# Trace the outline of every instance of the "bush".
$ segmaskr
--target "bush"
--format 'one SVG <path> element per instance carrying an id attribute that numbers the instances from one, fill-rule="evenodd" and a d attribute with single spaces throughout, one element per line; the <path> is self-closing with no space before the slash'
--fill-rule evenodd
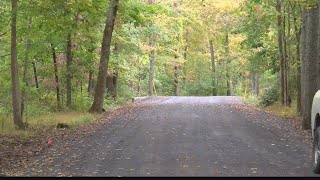
<path id="1" fill-rule="evenodd" d="M 273 104 L 278 101 L 279 95 L 278 88 L 274 86 L 273 87 L 266 89 L 262 96 L 261 96 L 259 104 L 264 106 L 268 106 Z"/>

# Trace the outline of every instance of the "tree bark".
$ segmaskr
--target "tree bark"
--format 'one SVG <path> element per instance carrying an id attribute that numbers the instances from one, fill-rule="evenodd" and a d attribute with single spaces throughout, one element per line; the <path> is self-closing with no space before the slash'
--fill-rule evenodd
<path id="1" fill-rule="evenodd" d="M 255 87 L 254 90 L 255 94 L 258 98 L 259 94 L 259 75 L 256 71 L 254 74 L 254 77 Z"/>
<path id="2" fill-rule="evenodd" d="M 54 68 L 55 81 L 56 85 L 55 83 L 56 87 L 56 94 L 57 108 L 60 109 L 61 109 L 60 94 L 60 89 L 59 80 L 58 71 L 57 60 L 55 48 L 51 42 L 52 55 Z"/>
<path id="3" fill-rule="evenodd" d="M 284 71 L 284 67 L 285 59 L 283 49 L 283 36 L 282 19 L 282 2 L 281 0 L 277 0 L 276 9 L 278 14 L 277 17 L 278 38 L 278 40 L 279 55 L 280 61 L 280 82 L 281 94 L 280 92 L 281 104 L 284 105 L 285 103 L 285 99 L 284 94 L 285 93 L 284 84 L 285 80 L 284 75 L 285 77 Z"/>
<path id="4" fill-rule="evenodd" d="M 302 25 L 298 26 L 297 21 L 296 9 L 295 6 L 291 9 L 293 9 L 293 13 L 294 27 L 295 31 L 296 47 L 296 55 L 297 73 L 297 111 L 301 116 L 301 59 L 300 46 L 301 30 L 301 26 Z M 298 4 L 299 8 L 300 10 L 300 6 Z"/>
<path id="5" fill-rule="evenodd" d="M 150 63 L 149 74 L 149 96 L 153 96 L 154 94 L 153 88 L 154 86 L 154 73 L 155 57 L 154 44 L 154 40 L 153 35 L 151 35 L 150 40 L 150 44 L 151 50 L 149 56 Z"/>
<path id="6" fill-rule="evenodd" d="M 33 71 L 34 75 L 35 85 L 38 90 L 39 87 L 38 78 L 37 74 L 37 70 L 35 62 L 32 62 L 33 67 Z"/>
<path id="7" fill-rule="evenodd" d="M 89 71 L 88 85 L 87 90 L 88 94 L 90 95 L 92 90 L 93 84 L 92 86 L 93 82 L 92 84 L 93 76 L 93 72 L 94 71 L 90 70 Z"/>
<path id="8" fill-rule="evenodd" d="M 178 65 L 175 65 L 174 68 L 174 96 L 179 96 L 178 87 L 178 82 L 179 84 L 178 77 L 178 72 L 179 70 Z"/>
<path id="9" fill-rule="evenodd" d="M 17 0 L 12 0 L 12 5 L 11 26 L 11 65 L 12 85 L 12 97 L 13 117 L 14 123 L 19 129 L 23 129 L 25 128 L 24 124 L 22 120 L 21 111 L 21 93 L 19 89 L 18 65 L 17 60 L 17 48 L 16 29 L 17 9 Z"/>
<path id="10" fill-rule="evenodd" d="M 229 33 L 227 32 L 226 31 L 225 47 L 225 52 L 226 54 L 225 55 L 227 64 L 226 62 L 226 71 L 227 87 L 227 96 L 231 96 L 231 89 L 230 82 L 229 67 L 228 67 L 230 62 L 229 51 Z"/>
<path id="11" fill-rule="evenodd" d="M 184 36 L 185 41 L 184 50 L 183 56 L 184 60 L 183 67 L 183 72 L 182 83 L 182 87 L 185 91 L 186 85 L 186 79 L 187 69 L 186 71 L 187 58 L 188 44 L 189 32 L 187 29 Z"/>
<path id="12" fill-rule="evenodd" d="M 26 44 L 26 49 L 24 62 L 23 75 L 23 81 L 28 89 L 29 86 L 29 83 L 27 78 L 28 70 L 29 57 L 29 53 L 31 46 L 31 44 L 30 39 L 27 39 Z M 25 109 L 26 95 L 26 89 L 22 90 L 21 99 L 21 116 L 23 119 L 23 114 Z M 29 23 L 28 28 L 31 28 L 32 18 L 30 17 L 29 19 Z M 27 113 L 26 111 L 26 123 L 27 121 Z"/>
<path id="13" fill-rule="evenodd" d="M 95 91 L 93 104 L 89 110 L 89 112 L 94 113 L 101 113 L 102 111 L 105 93 L 106 85 L 106 80 L 108 65 L 109 60 L 110 56 L 110 51 L 112 35 L 116 16 L 119 3 L 119 0 L 112 0 L 109 7 L 109 10 L 105 26 L 102 43 L 101 54 L 99 69 Z"/>
<path id="14" fill-rule="evenodd" d="M 303 123 L 303 129 L 310 129 L 311 125 L 311 111 L 313 98 L 315 94 L 319 88 L 318 84 L 320 80 L 319 68 L 319 37 L 318 38 L 320 28 L 319 27 L 319 2 L 316 7 L 308 8 L 304 7 L 302 13 L 302 17 L 301 48 L 301 52 L 302 56 L 301 60 L 301 99 Z"/>
<path id="15" fill-rule="evenodd" d="M 72 104 L 72 72 L 71 68 L 72 62 L 72 43 L 71 34 L 69 34 L 67 40 L 66 58 L 67 71 L 66 78 L 66 95 L 67 97 L 66 102 L 66 106 L 70 108 Z"/>
<path id="16" fill-rule="evenodd" d="M 141 67 L 139 62 L 138 71 L 138 95 L 141 96 L 141 75 L 142 77 L 141 71 Z"/>
<path id="17" fill-rule="evenodd" d="M 292 55 L 291 52 L 291 21 L 290 23 L 291 14 L 289 5 L 288 3 L 287 12 L 287 40 L 286 38 L 287 44 L 286 42 L 287 47 L 287 51 L 286 68 L 286 101 L 285 105 L 290 107 L 291 105 L 290 85 L 289 80 L 290 80 L 291 62 Z"/>
<path id="18" fill-rule="evenodd" d="M 217 96 L 216 80 L 216 75 L 215 60 L 215 53 L 214 49 L 213 42 L 212 40 L 209 40 L 210 49 L 211 59 L 212 76 L 212 94 L 213 96 Z"/>

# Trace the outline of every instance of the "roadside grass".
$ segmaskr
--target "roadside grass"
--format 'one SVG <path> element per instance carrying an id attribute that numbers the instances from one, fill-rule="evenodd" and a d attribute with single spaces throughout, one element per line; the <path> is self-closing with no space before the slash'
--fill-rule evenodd
<path id="1" fill-rule="evenodd" d="M 58 123 L 63 123 L 67 124 L 71 128 L 75 128 L 82 124 L 89 123 L 93 122 L 102 117 L 102 114 L 93 114 L 86 112 L 71 111 L 65 110 L 67 111 L 55 112 L 50 112 L 32 117 L 28 117 L 28 122 L 29 126 L 27 130 L 17 130 L 13 122 L 12 116 L 2 115 L 0 113 L 0 136 L 17 137 L 24 139 L 28 139 L 37 133 L 37 130 L 52 129 L 56 127 Z M 122 100 L 121 102 L 111 103 L 106 102 L 106 112 L 112 112 L 121 107 L 129 103 L 128 101 Z"/>
<path id="2" fill-rule="evenodd" d="M 245 95 L 243 99 L 244 103 L 257 106 L 259 105 L 259 100 L 256 96 L 252 95 L 247 95 L 246 97 Z"/>
<path id="3" fill-rule="evenodd" d="M 27 130 L 17 130 L 14 125 L 12 118 L 13 117 L 4 118 L 0 118 L 0 136 L 10 136 L 8 137 L 17 136 L 23 138 L 28 138 L 32 136 L 36 132 L 33 130 L 41 129 L 44 127 L 50 128 L 54 128 L 59 123 L 63 123 L 67 124 L 72 128 L 84 123 L 89 123 L 94 121 L 100 116 L 98 115 L 93 114 L 78 112 L 52 112 L 54 113 L 49 113 L 41 116 L 32 118 L 28 121 L 29 127 Z"/>
<path id="4" fill-rule="evenodd" d="M 295 118 L 299 117 L 299 114 L 297 112 L 297 101 L 295 100 L 292 101 L 291 106 L 292 107 L 286 107 L 280 104 L 282 103 L 278 102 L 277 102 L 271 105 L 267 106 L 260 105 L 260 101 L 259 98 L 253 95 L 248 95 L 243 99 L 246 104 L 248 104 L 256 106 L 265 111 L 278 116 L 288 118 Z"/>
<path id="5" fill-rule="evenodd" d="M 290 118 L 295 118 L 299 117 L 299 114 L 297 112 L 297 105 L 296 101 L 292 101 L 292 103 L 291 107 L 286 107 L 282 105 L 278 102 L 272 105 L 260 108 L 264 110 L 265 111 L 281 117 Z"/>

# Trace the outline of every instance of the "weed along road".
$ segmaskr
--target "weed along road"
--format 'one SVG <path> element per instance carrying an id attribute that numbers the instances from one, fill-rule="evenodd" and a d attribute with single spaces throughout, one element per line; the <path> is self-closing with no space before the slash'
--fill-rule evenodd
<path id="1" fill-rule="evenodd" d="M 285 120 L 246 105 L 242 101 L 241 97 L 151 97 L 136 101 L 130 110 L 120 113 L 104 123 L 101 127 L 91 134 L 79 140 L 68 141 L 68 149 L 61 153 L 58 148 L 64 149 L 66 142 L 60 142 L 51 147 L 47 152 L 34 159 L 34 164 L 20 172 L 20 175 L 60 176 L 315 176 L 311 170 L 311 145 L 304 140 L 303 133 L 293 127 Z"/>

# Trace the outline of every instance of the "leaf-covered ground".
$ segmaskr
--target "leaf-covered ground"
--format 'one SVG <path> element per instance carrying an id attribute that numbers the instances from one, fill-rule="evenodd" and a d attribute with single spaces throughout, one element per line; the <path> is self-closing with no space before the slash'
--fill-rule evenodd
<path id="1" fill-rule="evenodd" d="M 2 161 L 3 173 L 9 176 L 315 176 L 311 171 L 311 139 L 309 131 L 300 130 L 301 123 L 299 119 L 291 119 L 281 118 L 265 112 L 255 107 L 243 104 L 239 97 L 155 97 L 142 100 L 134 105 L 120 109 L 94 123 L 70 130 L 56 130 L 43 133 L 42 137 L 21 145 L 15 144 L 16 150 L 6 154 L 0 154 L 6 161 Z M 47 146 L 47 137 L 53 138 L 52 146 Z M 20 156 L 9 156 L 14 154 L 19 152 Z"/>

